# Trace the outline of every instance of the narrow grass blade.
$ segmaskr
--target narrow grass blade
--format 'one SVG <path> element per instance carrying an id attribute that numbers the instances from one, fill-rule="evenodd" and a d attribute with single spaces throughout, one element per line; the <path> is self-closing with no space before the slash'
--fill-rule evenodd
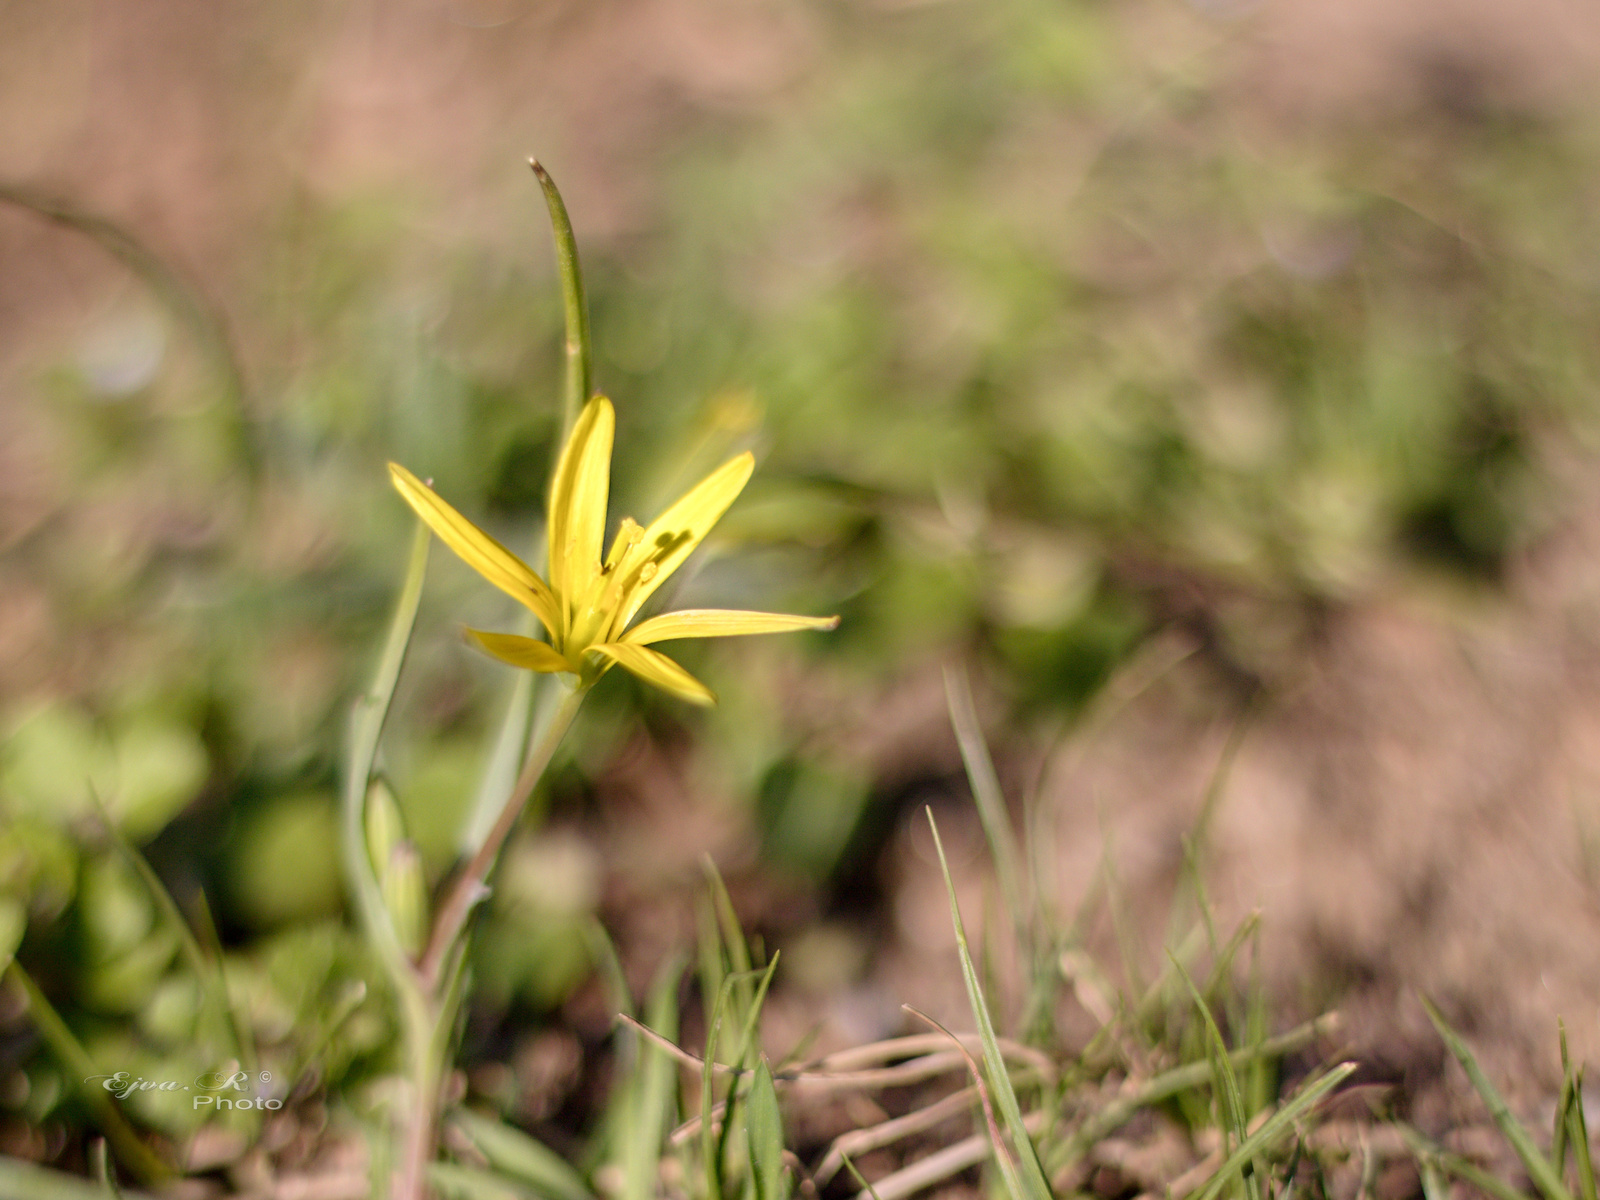
<path id="1" fill-rule="evenodd" d="M 636 1011 L 635 1003 L 614 944 L 604 926 L 598 919 L 591 919 L 584 925 L 584 934 L 591 958 L 605 986 L 607 1002 L 612 1012 L 618 1016 L 633 1017 Z"/>
<path id="2" fill-rule="evenodd" d="M 226 956 L 221 938 L 205 890 L 197 889 L 193 894 L 188 910 L 188 922 L 194 931 L 194 935 L 216 975 L 215 989 L 216 1001 L 224 1006 L 244 1069 L 253 1073 L 259 1068 L 259 1054 L 249 1006 L 236 1001 L 227 983 Z"/>
<path id="3" fill-rule="evenodd" d="M 1233 1176 L 1292 1130 L 1295 1122 L 1305 1115 L 1328 1093 L 1357 1069 L 1358 1063 L 1347 1062 L 1333 1068 L 1303 1085 L 1292 1099 L 1244 1140 L 1223 1163 L 1207 1185 L 1196 1196 L 1196 1200 L 1213 1200 Z"/>
<path id="4" fill-rule="evenodd" d="M 1219 942 L 1212 908 L 1201 871 L 1195 842 L 1193 836 L 1184 836 L 1182 840 L 1183 869 L 1180 877 L 1182 882 L 1186 882 L 1192 894 L 1195 909 L 1206 935 L 1208 945 L 1214 959 L 1219 957 Z M 1173 903 L 1173 922 L 1177 924 L 1182 893 Z"/>
<path id="5" fill-rule="evenodd" d="M 707 882 L 707 898 L 699 922 L 703 996 L 716 995 L 730 979 L 728 1037 L 730 1044 L 708 1048 L 707 1056 L 742 1065 L 742 1048 L 730 1043 L 736 1029 L 742 1029 L 751 1017 L 756 979 L 749 947 L 726 887 L 712 859 L 707 854 L 702 863 Z"/>
<path id="6" fill-rule="evenodd" d="M 95 1177 L 98 1179 L 105 1194 L 115 1200 L 120 1200 L 122 1194 L 117 1182 L 105 1139 L 97 1137 L 91 1146 L 90 1155 Z"/>
<path id="7" fill-rule="evenodd" d="M 443 1200 L 535 1200 L 535 1194 L 488 1171 L 460 1164 L 434 1161 L 428 1168 L 428 1178 L 434 1192 Z"/>
<path id="8" fill-rule="evenodd" d="M 205 1004 L 222 1040 L 246 1071 L 253 1073 L 257 1068 L 254 1042 L 247 1025 L 229 996 L 222 966 L 220 948 L 213 929 L 207 929 L 212 944 L 211 953 L 207 953 L 171 895 L 147 860 L 120 831 L 101 808 L 104 830 L 118 853 L 138 875 L 166 925 L 176 937 L 181 951 L 201 988 Z M 204 908 L 204 915 L 209 926 L 209 910 Z"/>
<path id="9" fill-rule="evenodd" d="M 308 1070 L 321 1063 L 344 1023 L 361 1005 L 367 997 L 368 987 L 364 981 L 354 979 L 320 1013 L 320 1026 L 314 1039 L 307 1041 L 297 1056 L 292 1078 L 297 1081 L 303 1080 Z"/>
<path id="10" fill-rule="evenodd" d="M 1437 1163 L 1431 1159 L 1423 1159 L 1418 1162 L 1418 1169 L 1424 1200 L 1451 1200 L 1448 1180 L 1444 1172 Z"/>
<path id="11" fill-rule="evenodd" d="M 1233 990 L 1228 986 L 1232 977 L 1234 965 L 1245 945 L 1258 935 L 1260 927 L 1260 913 L 1252 912 L 1241 922 L 1226 944 L 1219 949 L 1213 941 L 1212 948 L 1215 958 L 1202 992 L 1208 1004 L 1215 1004 L 1217 997 L 1227 995 Z M 1237 1015 L 1230 1013 L 1230 1019 Z"/>
<path id="12" fill-rule="evenodd" d="M 565 369 L 560 436 L 555 439 L 552 475 L 580 413 L 593 391 L 592 348 L 587 304 L 575 236 L 565 204 L 551 175 L 534 159 L 529 164 L 540 184 L 549 214 L 562 289 L 565 327 Z M 543 686 L 541 678 L 527 672 L 517 672 L 505 715 L 476 794 L 470 816 L 462 831 L 462 848 L 469 857 L 484 843 L 515 784 L 530 737 L 530 720 L 535 727 L 551 718 L 559 701 L 559 687 Z M 531 620 L 524 620 L 523 634 L 533 633 Z"/>
<path id="13" fill-rule="evenodd" d="M 619 1134 L 623 1180 L 620 1200 L 654 1200 L 658 1192 L 659 1168 L 663 1140 L 669 1128 L 674 1105 L 675 1079 L 673 1060 L 657 1047 L 645 1043 L 640 1048 L 637 1065 L 630 1085 L 619 1098 L 622 1108 Z M 681 961 L 672 960 L 660 971 L 646 1004 L 646 1018 L 650 1026 L 669 1040 L 677 1038 L 679 1022 L 677 990 L 683 967 Z"/>
<path id="14" fill-rule="evenodd" d="M 788 1190 L 783 1158 L 784 1137 L 780 1111 L 774 1083 L 766 1062 L 762 1060 L 756 1067 L 746 1102 L 746 1123 L 749 1145 L 749 1156 L 756 1200 L 787 1200 Z"/>
<path id="15" fill-rule="evenodd" d="M 1022 1178 L 1016 1159 L 1006 1145 L 1004 1136 L 995 1117 L 990 1091 L 981 1068 L 958 1038 L 948 1029 L 932 1018 L 909 1006 L 904 1006 L 906 1010 L 945 1034 L 956 1047 L 967 1067 L 981 1105 L 989 1145 L 1007 1191 L 1013 1200 L 1029 1200 L 1028 1186 Z"/>
<path id="16" fill-rule="evenodd" d="M 412 1084 L 418 1095 L 433 1096 L 444 1059 L 418 1060 L 431 1036 L 437 1037 L 439 1024 L 388 911 L 367 847 L 365 809 L 379 743 L 411 637 L 423 587 L 431 539 L 427 525 L 417 521 L 405 575 L 371 688 L 356 703 L 351 716 L 341 787 L 339 818 L 340 863 L 362 934 L 387 977 L 398 1005 Z M 375 1171 L 381 1159 L 400 1166 L 402 1174 L 413 1172 L 412 1185 L 421 1187 L 422 1152 L 396 1154 L 393 1137 L 378 1137 L 370 1159 Z"/>
<path id="17" fill-rule="evenodd" d="M 997 774 L 977 716 L 968 679 L 964 671 L 948 667 L 943 674 L 948 710 L 980 819 L 990 850 L 1006 910 L 1014 923 L 1025 953 L 1029 948 L 1027 936 L 1029 908 L 1022 866 L 1022 857 L 1009 817 Z"/>
<path id="18" fill-rule="evenodd" d="M 467 967 L 468 947 L 462 940 L 456 944 L 443 964 L 434 988 L 434 1018 L 428 1044 L 431 1061 L 440 1064 L 448 1064 L 457 1035 L 457 1019 L 470 982 L 470 973 Z"/>
<path id="19" fill-rule="evenodd" d="M 1566 1154 L 1566 1139 L 1570 1123 L 1572 1106 L 1575 1093 L 1573 1073 L 1571 1067 L 1564 1021 L 1558 1018 L 1558 1033 L 1562 1071 L 1562 1085 L 1557 1101 L 1553 1123 L 1550 1160 L 1557 1173 L 1564 1174 Z"/>
<path id="20" fill-rule="evenodd" d="M 1581 1066 L 1575 1070 L 1571 1063 L 1564 1021 L 1557 1020 L 1563 1079 L 1562 1091 L 1558 1102 L 1552 1141 L 1551 1161 L 1558 1174 L 1564 1175 L 1567 1143 L 1572 1145 L 1579 1194 L 1582 1200 L 1596 1200 L 1596 1185 L 1583 1103 L 1584 1070 Z"/>
<path id="21" fill-rule="evenodd" d="M 841 1161 L 862 1190 L 861 1195 L 867 1197 L 871 1200 L 881 1200 L 879 1193 L 871 1182 L 867 1181 L 857 1168 L 852 1160 L 847 1156 L 843 1156 Z"/>
<path id="22" fill-rule="evenodd" d="M 754 967 L 743 931 L 725 884 L 712 859 L 706 855 L 703 863 L 714 910 L 725 949 L 730 970 L 736 973 L 749 973 Z"/>
<path id="23" fill-rule="evenodd" d="M 1251 961 L 1244 1028 L 1244 1046 L 1249 1047 L 1259 1046 L 1268 1037 L 1268 1001 L 1261 970 L 1260 925 L 1256 922 L 1251 941 Z M 1273 1061 L 1259 1057 L 1252 1061 L 1246 1072 L 1244 1090 L 1247 1112 L 1253 1114 L 1267 1107 L 1276 1095 L 1278 1084 Z"/>
<path id="24" fill-rule="evenodd" d="M 109 1093 L 93 1082 L 101 1073 L 65 1022 L 20 963 L 12 961 L 7 968 L 7 974 L 26 996 L 29 1018 L 58 1061 L 66 1068 L 85 1103 L 93 1112 L 121 1162 L 140 1179 L 148 1183 L 161 1183 L 173 1178 L 176 1172 L 140 1139 Z"/>
<path id="25" fill-rule="evenodd" d="M 1569 1137 L 1575 1153 L 1577 1178 L 1581 1200 L 1597 1200 L 1597 1190 L 1583 1101 L 1584 1070 L 1579 1067 L 1574 1080 L 1574 1100 L 1569 1113 L 1570 1128 Z"/>
<path id="26" fill-rule="evenodd" d="M 1526 1195 L 1503 1180 L 1461 1156 L 1446 1150 L 1429 1140 L 1413 1128 L 1401 1122 L 1395 1122 L 1394 1126 L 1406 1143 L 1414 1158 L 1425 1168 L 1430 1165 L 1440 1172 L 1454 1176 L 1475 1187 L 1497 1200 L 1529 1200 Z M 1448 1188 L 1444 1188 L 1445 1200 L 1448 1200 Z M 1423 1179 L 1426 1188 L 1427 1175 L 1424 1170 Z"/>
<path id="27" fill-rule="evenodd" d="M 493 1118 L 464 1109 L 457 1109 L 449 1119 L 484 1156 L 496 1171 L 514 1179 L 547 1200 L 593 1200 L 594 1194 L 575 1170 L 551 1149 L 522 1131 Z"/>
<path id="28" fill-rule="evenodd" d="M 8 1200 L 107 1200 L 107 1193 L 104 1186 L 76 1176 L 53 1170 L 14 1158 L 0 1157 L 0 1194 Z M 121 1200 L 153 1200 L 147 1193 L 123 1191 Z"/>
<path id="29" fill-rule="evenodd" d="M 1052 1176 L 1078 1159 L 1092 1146 L 1128 1122 L 1139 1110 L 1163 1103 L 1184 1092 L 1203 1085 L 1214 1073 L 1209 1062 L 1195 1062 L 1176 1067 L 1153 1078 L 1103 1105 L 1048 1156 L 1047 1167 Z M 1306 1023 L 1289 1032 L 1267 1040 L 1259 1046 L 1233 1051 L 1229 1060 L 1236 1069 L 1260 1058 L 1275 1058 L 1305 1047 L 1331 1030 L 1336 1022 L 1329 1016 Z"/>
<path id="30" fill-rule="evenodd" d="M 1023 1188 L 1022 1195 L 1030 1200 L 1049 1200 L 1051 1192 L 1031 1138 L 1023 1123 L 1023 1117 L 997 1039 L 968 946 L 953 881 L 931 809 L 926 809 L 948 896 L 963 978 L 982 1044 L 984 1062 L 996 1102 L 1016 1151 Z"/>
<path id="31" fill-rule="evenodd" d="M 1199 813 L 1193 825 L 1191 843 L 1197 863 L 1202 860 L 1209 841 L 1211 826 L 1221 801 L 1225 796 L 1228 782 L 1242 745 L 1260 710 L 1259 693 L 1249 700 L 1234 722 L 1207 783 Z"/>
<path id="32" fill-rule="evenodd" d="M 761 972 L 754 996 L 749 1007 L 741 1033 L 736 1055 L 732 1062 L 736 1068 L 743 1069 L 752 1051 L 759 1051 L 758 1027 L 761 1010 L 777 967 L 779 955 L 776 951 L 765 971 Z"/>
<path id="33" fill-rule="evenodd" d="M 724 1143 L 711 1116 L 715 1101 L 716 1051 L 719 1043 L 723 1018 L 737 978 L 730 973 L 724 979 L 716 995 L 708 1023 L 705 1054 L 702 1061 L 700 1097 L 701 1108 L 700 1119 L 702 1162 L 705 1178 L 704 1185 L 707 1195 L 715 1197 L 722 1195 L 721 1166 Z M 722 1132 L 726 1132 L 727 1122 L 723 1122 Z"/>
<path id="34" fill-rule="evenodd" d="M 0 976 L 13 959 L 26 934 L 28 925 L 28 911 L 19 899 L 8 896 L 0 896 Z"/>
<path id="35" fill-rule="evenodd" d="M 1160 1018 L 1163 1011 L 1173 1006 L 1183 990 L 1171 961 L 1173 957 L 1186 967 L 1198 960 L 1205 941 L 1204 931 L 1196 927 L 1173 948 L 1168 948 L 1168 959 L 1153 982 L 1138 993 L 1138 997 L 1132 1008 L 1132 1018 L 1141 1032 Z M 1182 1007 L 1187 1012 L 1188 1004 L 1184 996 Z"/>
<path id="36" fill-rule="evenodd" d="M 696 950 L 698 965 L 700 995 L 703 1001 L 712 1000 L 723 992 L 724 985 L 730 973 L 730 969 L 713 900 L 708 892 L 696 896 L 695 905 L 696 931 Z"/>
<path id="37" fill-rule="evenodd" d="M 1241 1147 L 1249 1141 L 1248 1116 L 1244 1110 L 1242 1096 L 1226 1043 L 1205 999 L 1191 977 L 1173 958 L 1174 963 L 1202 1018 L 1207 1059 L 1212 1069 L 1214 1090 L 1217 1100 L 1217 1118 L 1223 1134 L 1223 1149 Z M 1247 1192 L 1253 1200 L 1259 1196 L 1259 1185 L 1254 1176 L 1253 1162 L 1246 1158 L 1241 1165 Z"/>
<path id="38" fill-rule="evenodd" d="M 1236 958 L 1247 942 L 1260 931 L 1259 913 L 1252 913 L 1239 925 L 1226 944 L 1219 949 L 1214 930 L 1209 923 L 1209 910 L 1201 893 L 1202 911 L 1208 916 L 1203 936 L 1215 960 L 1200 991 L 1211 1016 L 1218 1007 L 1226 1006 L 1229 1025 L 1237 1031 L 1246 1025 L 1246 1015 L 1235 1000 L 1237 990 L 1231 986 Z M 1175 956 L 1169 952 L 1168 968 L 1162 977 L 1177 985 L 1174 989 L 1183 1014 L 1191 1009 L 1193 985 L 1188 978 L 1179 979 L 1184 961 L 1182 953 Z M 1209 1044 L 1207 1031 L 1203 1022 L 1185 1033 L 1183 1048 L 1198 1053 Z M 1246 1106 L 1244 1110 L 1247 1118 L 1273 1097 L 1263 1098 L 1262 1105 Z"/>
<path id="39" fill-rule="evenodd" d="M 1502 1096 L 1482 1071 L 1466 1044 L 1447 1023 L 1435 1007 L 1424 997 L 1422 1002 L 1430 1019 L 1482 1098 L 1496 1124 L 1521 1159 L 1533 1183 L 1547 1200 L 1574 1200 L 1561 1179 L 1559 1171 L 1543 1154 L 1528 1132 L 1510 1111 Z"/>

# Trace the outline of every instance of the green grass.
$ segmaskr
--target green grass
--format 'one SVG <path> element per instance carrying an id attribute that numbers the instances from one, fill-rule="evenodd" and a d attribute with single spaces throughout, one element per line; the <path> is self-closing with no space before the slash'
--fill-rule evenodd
<path id="1" fill-rule="evenodd" d="M 1271 1200 L 1303 1190 L 1341 1164 L 1316 1135 L 1322 1104 L 1357 1067 L 1349 1062 L 1291 1077 L 1283 1070 L 1337 1030 L 1332 1014 L 1275 1037 L 1268 1035 L 1258 973 L 1238 970 L 1238 952 L 1254 941 L 1254 918 L 1219 945 L 1204 903 L 1193 936 L 1146 990 L 1110 996 L 1101 1031 L 1074 1050 L 1053 1026 L 1030 1023 L 1022 1041 L 1004 1035 L 973 955 L 937 825 L 932 826 L 955 932 L 955 962 L 967 991 L 971 1030 L 911 1034 L 805 1061 L 770 1062 L 760 1048 L 760 1016 L 780 962 L 744 934 L 720 874 L 707 865 L 697 941 L 705 1040 L 700 1056 L 679 1048 L 681 965 L 671 961 L 660 970 L 640 1020 L 629 1019 L 617 1032 L 619 1056 L 592 1147 L 574 1157 L 561 1154 L 478 1104 L 457 1105 L 447 1115 L 449 1153 L 430 1171 L 431 1182 L 443 1197 L 590 1200 L 603 1193 L 648 1200 L 667 1187 L 699 1200 L 786 1200 L 801 1183 L 824 1187 L 845 1168 L 861 1183 L 863 1200 L 898 1200 L 987 1166 L 1013 1200 L 1043 1200 L 1082 1191 L 1084 1166 L 1124 1130 L 1153 1120 L 1180 1129 L 1194 1156 L 1176 1183 L 1196 1200 Z M 1569 1063 L 1562 1030 L 1563 1084 L 1549 1150 L 1510 1112 L 1466 1045 L 1430 1006 L 1429 1015 L 1545 1200 L 1593 1199 L 1595 1185 L 1582 1102 L 1582 1071 Z M 1031 893 L 1009 814 L 961 685 L 952 684 L 952 710 L 975 790 L 988 793 L 984 827 L 994 870 L 1011 871 L 1010 896 Z M 806 1163 L 788 1146 L 786 1117 L 846 1092 L 898 1098 L 905 1112 L 836 1136 L 821 1157 Z M 1505 1200 L 1520 1194 L 1514 1184 L 1398 1125 L 1429 1195 L 1442 1195 L 1443 1179 L 1457 1177 Z M 1085 975 L 1086 949 L 1073 940 L 1081 919 L 1056 926 L 1041 908 L 1035 921 L 1001 924 L 999 934 L 1055 949 L 1020 957 L 1029 972 L 1070 955 L 1076 977 Z M 67 1198 L 106 1193 L 105 1187 L 20 1164 L 0 1164 L 16 1195 Z M 107 1128 L 125 1161 L 131 1137 L 118 1112 Z M 856 1160 L 887 1153 L 900 1165 L 864 1175 Z M 612 968 L 615 1003 L 625 1015 L 634 1009 L 619 970 Z M 84 1049 L 63 1039 L 63 1053 L 78 1071 L 88 1061 Z M 199 972 L 210 960 L 196 941 L 187 961 Z M 1197 983 L 1194 953 L 1208 947 L 1211 961 Z M 246 1017 L 230 1005 L 224 1038 Z M 1039 985 L 1027 975 L 1014 985 L 1026 996 Z M 1369 1156 L 1362 1169 L 1368 1182 L 1378 1160 Z M 176 919 L 176 905 L 163 898 L 166 920 Z M 1109 988 L 1107 971 L 1087 972 Z"/>

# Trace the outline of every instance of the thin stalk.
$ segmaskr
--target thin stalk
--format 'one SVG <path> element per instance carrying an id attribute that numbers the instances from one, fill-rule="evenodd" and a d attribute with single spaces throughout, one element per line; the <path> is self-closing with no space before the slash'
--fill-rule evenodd
<path id="1" fill-rule="evenodd" d="M 378 745 L 413 628 L 423 586 L 431 536 L 426 526 L 418 522 L 400 595 L 371 689 L 358 701 L 352 720 L 340 814 L 342 866 L 363 932 L 376 953 L 396 994 L 408 1052 L 408 1065 L 417 1092 L 401 1123 L 403 1157 L 392 1194 L 395 1200 L 421 1200 L 425 1167 L 433 1152 L 431 1136 L 439 1086 L 420 1065 L 415 1047 L 427 1047 L 436 1020 L 435 1009 L 399 940 L 374 873 L 365 835 L 364 813 Z M 417 1155 L 424 1156 L 420 1165 L 414 1161 Z"/>
<path id="2" fill-rule="evenodd" d="M 95 1081 L 105 1077 L 98 1073 L 95 1063 L 28 973 L 14 960 L 6 972 L 26 998 L 30 1019 L 61 1064 L 79 1078 L 76 1087 L 85 1103 L 93 1110 L 100 1126 L 115 1150 L 117 1158 L 144 1182 L 155 1184 L 171 1180 L 175 1174 L 174 1169 L 162 1160 L 140 1139 L 114 1102 L 111 1092 L 96 1086 Z"/>
<path id="3" fill-rule="evenodd" d="M 1131 1079 L 1118 1094 L 1094 1112 L 1065 1141 L 1055 1144 L 1046 1163 L 1047 1172 L 1054 1176 L 1079 1159 L 1094 1145 L 1128 1122 L 1141 1109 L 1159 1105 L 1188 1090 L 1202 1086 L 1214 1076 L 1212 1062 L 1201 1060 L 1176 1067 L 1135 1086 Z M 1336 1015 L 1324 1015 L 1279 1036 L 1229 1052 L 1228 1061 L 1236 1069 L 1258 1061 L 1273 1059 L 1294 1052 L 1337 1029 Z"/>
<path id="4" fill-rule="evenodd" d="M 991 852 L 1005 910 L 1010 917 L 1019 952 L 1027 959 L 1030 973 L 1040 965 L 1040 956 L 1033 934 L 1034 897 L 1023 874 L 1022 859 L 995 767 L 977 716 L 966 672 L 946 667 L 944 678 L 947 706 L 978 813 Z M 1030 992 L 1034 980 L 1029 978 Z"/>
<path id="5" fill-rule="evenodd" d="M 200 986 L 204 1008 L 214 1016 L 224 1042 L 231 1042 L 233 1051 L 243 1069 L 254 1074 L 257 1068 L 253 1037 L 229 995 L 220 950 L 209 955 L 202 947 L 191 925 L 184 918 L 172 896 L 143 855 L 132 845 L 106 814 L 102 805 L 100 809 L 105 832 L 117 851 L 139 876 L 152 900 L 178 936 L 180 948 Z M 203 892 L 199 903 L 204 905 Z"/>
<path id="6" fill-rule="evenodd" d="M 458 944 L 438 979 L 424 994 L 419 985 L 415 992 L 422 1002 L 403 1008 L 403 1028 L 407 1077 L 412 1090 L 401 1120 L 401 1149 L 390 1200 L 424 1200 L 430 1176 L 437 1165 L 434 1160 L 442 1118 L 441 1103 L 444 1083 L 450 1069 L 452 1043 L 465 988 L 465 947 Z"/>
<path id="7" fill-rule="evenodd" d="M 437 1142 L 440 1098 L 455 1017 L 462 995 L 464 953 L 461 938 L 472 907 L 488 893 L 486 881 L 506 840 L 577 713 L 586 689 L 578 688 L 568 694 L 527 761 L 493 828 L 456 880 L 438 912 L 426 950 L 414 969 L 408 968 L 400 988 L 407 1073 L 412 1089 L 401 1125 L 401 1147 L 392 1200 L 422 1200 Z"/>
<path id="8" fill-rule="evenodd" d="M 592 352 L 586 301 L 575 238 L 563 200 L 552 178 L 536 159 L 529 162 L 543 190 L 549 211 L 563 293 L 565 324 L 565 371 L 562 428 L 552 447 L 551 479 L 577 416 L 592 391 Z M 463 854 L 474 852 L 514 783 L 517 765 L 530 738 L 530 717 L 535 729 L 549 716 L 555 680 L 519 671 L 510 693 L 505 715 L 490 753 L 489 762 L 474 799 L 471 815 L 463 828 L 460 849 Z M 526 560 L 539 571 L 545 546 L 542 535 Z M 531 614 L 523 613 L 521 634 L 535 637 L 538 628 Z"/>
<path id="9" fill-rule="evenodd" d="M 408 562 L 407 571 L 372 687 L 357 703 L 351 722 L 350 743 L 341 800 L 341 837 L 342 868 L 362 927 L 398 989 L 404 992 L 410 967 L 384 902 L 367 849 L 364 819 L 368 790 L 379 741 L 410 638 L 421 596 L 431 538 L 428 528 L 418 521 Z"/>
<path id="10" fill-rule="evenodd" d="M 510 688 L 504 714 L 488 755 L 488 760 L 473 799 L 469 817 L 463 826 L 457 848 L 459 857 L 470 856 L 480 845 L 514 785 L 530 739 L 530 728 L 535 727 L 548 715 L 550 692 L 542 684 L 558 686 L 557 681 L 525 671 L 517 671 Z M 524 612 L 517 632 L 525 636 L 536 636 L 540 627 L 531 612 Z M 537 555 L 530 555 L 527 561 L 533 564 Z"/>
<path id="11" fill-rule="evenodd" d="M 579 687 L 567 695 L 525 763 L 523 769 L 494 826 L 454 883 L 438 912 L 427 947 L 418 965 L 418 973 L 425 987 L 432 991 L 437 983 L 441 963 L 458 938 L 473 907 L 487 893 L 486 880 L 504 843 L 577 714 L 587 689 Z"/>
<path id="12" fill-rule="evenodd" d="M 553 179 L 537 160 L 530 159 L 530 165 L 542 188 L 550 215 L 564 302 L 566 334 L 565 345 L 566 363 L 562 434 L 559 444 L 564 444 L 582 407 L 593 391 L 592 359 L 588 312 L 575 238 L 565 205 Z"/>
<path id="13" fill-rule="evenodd" d="M 592 353 L 586 300 L 573 230 L 560 193 L 547 171 L 535 159 L 529 162 L 543 190 L 550 215 L 563 293 L 565 320 L 565 371 L 562 428 L 552 448 L 552 476 L 580 409 L 592 392 Z M 514 784 L 518 764 L 530 739 L 530 719 L 537 730 L 550 714 L 556 681 L 520 671 L 510 693 L 505 715 L 490 754 L 489 763 L 475 797 L 471 815 L 462 832 L 461 853 L 473 853 L 480 846 L 490 821 L 503 805 Z M 527 561 L 539 570 L 544 549 L 542 536 Z M 537 633 L 533 616 L 524 613 L 521 632 L 528 637 Z"/>
<path id="14" fill-rule="evenodd" d="M 439 1100 L 443 1078 L 443 1063 L 434 1050 L 440 1017 L 434 1003 L 419 992 L 420 1004 L 402 1005 L 402 1020 L 410 1095 L 405 1097 L 405 1107 L 400 1123 L 401 1150 L 393 1183 L 392 1200 L 424 1200 L 428 1168 L 436 1151 Z"/>

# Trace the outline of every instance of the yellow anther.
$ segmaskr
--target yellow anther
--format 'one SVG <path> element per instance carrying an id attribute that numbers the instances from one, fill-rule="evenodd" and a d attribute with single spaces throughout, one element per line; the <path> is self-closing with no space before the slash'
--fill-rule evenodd
<path id="1" fill-rule="evenodd" d="M 606 574 L 614 569 L 624 555 L 642 540 L 645 529 L 630 517 L 624 517 L 620 525 L 602 569 Z"/>

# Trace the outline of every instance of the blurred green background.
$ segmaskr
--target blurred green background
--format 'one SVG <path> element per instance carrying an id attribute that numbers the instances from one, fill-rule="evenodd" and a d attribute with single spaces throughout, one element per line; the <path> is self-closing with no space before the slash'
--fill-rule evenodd
<path id="1" fill-rule="evenodd" d="M 534 545 L 559 411 L 561 314 L 542 206 L 522 160 L 536 153 L 564 187 L 588 270 L 599 382 L 619 411 L 612 514 L 645 518 L 727 454 L 754 447 L 759 472 L 674 602 L 843 614 L 838 633 L 685 648 L 681 659 L 725 698 L 704 715 L 609 678 L 591 703 L 532 834 L 514 847 L 481 943 L 469 1058 L 565 1022 L 598 1038 L 585 922 L 604 915 L 636 985 L 692 926 L 673 905 L 713 851 L 772 929 L 814 949 L 802 986 L 848 983 L 879 931 L 877 856 L 909 781 L 953 773 L 928 671 L 968 663 L 1003 729 L 1062 728 L 1153 633 L 1182 627 L 1244 692 L 1272 678 L 1329 611 L 1399 590 L 1488 597 L 1578 502 L 1594 457 L 1600 340 L 1600 126 L 1591 115 L 1599 20 L 1553 4 L 1514 26 L 1470 5 L 1435 5 L 1398 24 L 1358 5 L 1334 28 L 1312 3 L 1253 6 L 1106 1 L 518 0 L 231 7 L 10 0 L 0 13 L 0 854 L 0 933 L 102 1062 L 154 1077 L 208 1070 L 218 1055 L 175 938 L 95 816 L 99 804 L 193 915 L 202 891 L 263 1048 L 286 1076 L 357 1094 L 390 1065 L 381 998 L 344 1002 L 369 969 L 345 927 L 333 838 L 337 753 L 397 586 L 411 525 L 382 468 L 399 459 L 512 546 Z M 384 765 L 433 877 L 447 869 L 511 680 L 462 644 L 457 627 L 513 628 L 510 604 L 444 553 L 437 554 Z M 0 1058 L 7 1153 L 70 1156 L 71 1084 L 12 1006 Z M 191 1132 L 194 1114 L 146 1097 L 137 1116 L 176 1136 Z"/>

